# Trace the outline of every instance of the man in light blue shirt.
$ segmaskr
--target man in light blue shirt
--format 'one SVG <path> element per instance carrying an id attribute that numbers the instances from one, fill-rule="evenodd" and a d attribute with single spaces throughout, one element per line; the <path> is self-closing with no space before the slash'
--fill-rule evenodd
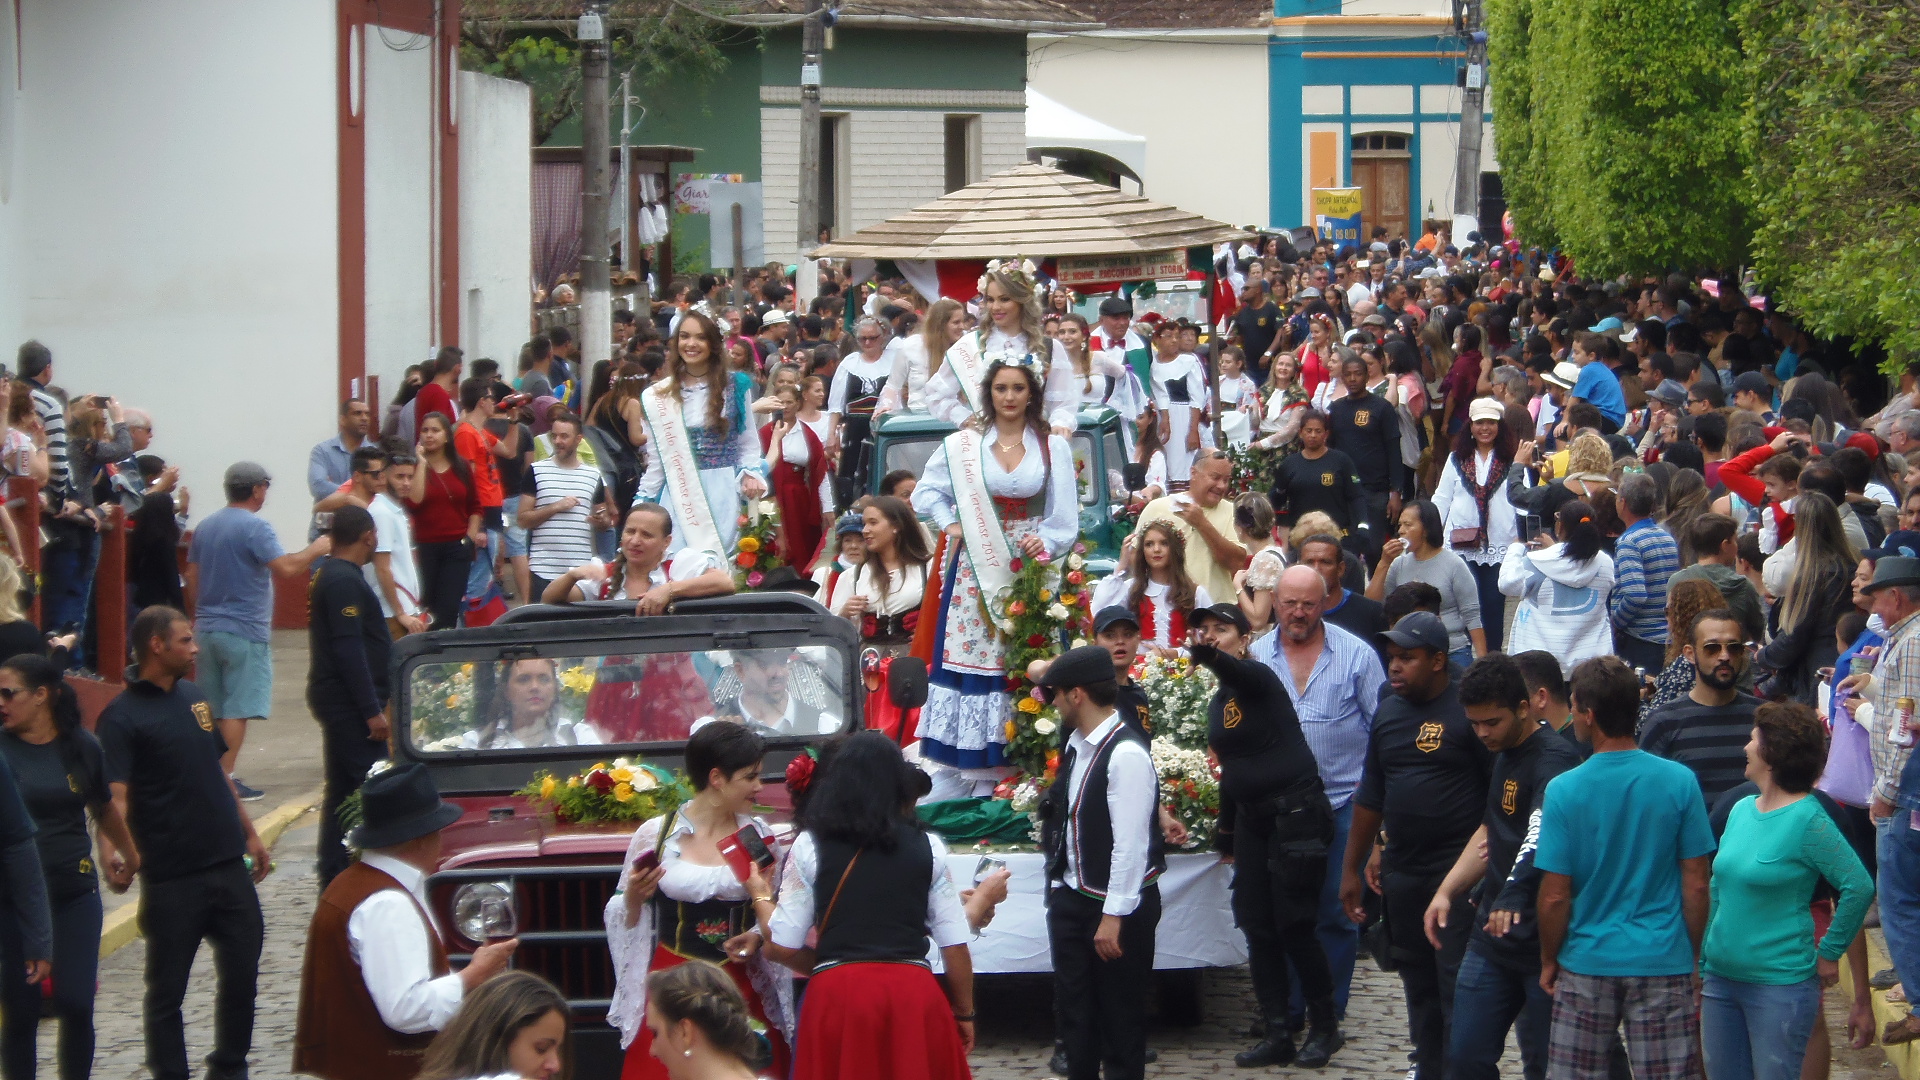
<path id="1" fill-rule="evenodd" d="M 1593 404 L 1603 414 L 1602 434 L 1617 433 L 1626 417 L 1626 400 L 1618 379 L 1606 364 L 1604 354 L 1606 339 L 1597 333 L 1589 332 L 1575 336 L 1570 352 L 1571 359 L 1582 367 L 1578 379 L 1570 392 L 1572 398 Z M 1617 328 L 1619 321 L 1611 320 Z"/>
<path id="2" fill-rule="evenodd" d="M 315 559 L 330 551 L 330 541 L 323 536 L 298 553 L 285 553 L 271 526 L 258 516 L 272 479 L 261 465 L 243 461 L 230 466 L 223 477 L 227 506 L 204 520 L 193 534 L 187 571 L 188 593 L 196 598 L 194 630 L 201 646 L 195 683 L 206 696 L 227 749 L 222 761 L 230 777 L 249 721 L 269 714 L 272 686 L 271 631 L 274 576 L 302 579 Z M 234 780 L 242 799 L 254 802 L 263 794 Z"/>
<path id="3" fill-rule="evenodd" d="M 315 445 L 310 452 L 306 483 L 315 504 L 333 494 L 352 479 L 351 454 L 366 442 L 371 414 L 369 405 L 364 401 L 348 400 L 340 405 L 337 435 Z M 317 519 L 310 524 L 308 539 L 313 540 L 321 533 Z"/>
<path id="4" fill-rule="evenodd" d="M 1273 608 L 1276 630 L 1253 644 L 1250 655 L 1275 671 L 1293 703 L 1304 736 L 1315 757 L 1326 795 L 1335 813 L 1335 837 L 1345 837 L 1354 815 L 1351 801 L 1364 769 L 1370 731 L 1386 676 L 1372 644 L 1322 619 L 1328 585 L 1318 571 L 1299 564 L 1283 572 L 1275 589 Z M 1316 930 L 1333 972 L 1337 1009 L 1344 1016 L 1358 949 L 1358 928 L 1347 917 L 1338 899 L 1345 845 L 1329 845 L 1327 877 L 1322 889 Z M 1305 1005 L 1296 997 L 1289 1010 L 1298 1017 Z"/>

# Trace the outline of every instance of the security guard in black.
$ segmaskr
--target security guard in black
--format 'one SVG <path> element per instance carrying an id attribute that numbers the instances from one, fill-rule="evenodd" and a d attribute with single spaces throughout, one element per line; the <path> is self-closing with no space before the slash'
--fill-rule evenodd
<path id="1" fill-rule="evenodd" d="M 309 586 L 309 614 L 310 658 L 308 700 L 316 714 L 331 715 L 348 710 L 362 722 L 381 713 L 389 700 L 388 679 L 391 641 L 378 598 L 366 580 L 360 566 L 346 558 L 334 557 L 324 560 Z"/>

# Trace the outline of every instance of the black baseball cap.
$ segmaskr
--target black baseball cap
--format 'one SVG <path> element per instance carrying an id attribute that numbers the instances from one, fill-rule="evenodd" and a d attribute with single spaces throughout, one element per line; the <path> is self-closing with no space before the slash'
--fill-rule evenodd
<path id="1" fill-rule="evenodd" d="M 1068 650 L 1052 662 L 1042 676 L 1036 680 L 1036 685 L 1056 689 L 1067 689 L 1105 682 L 1115 682 L 1114 662 L 1108 649 L 1096 645 L 1087 645 Z"/>
<path id="2" fill-rule="evenodd" d="M 1443 654 L 1449 652 L 1450 635 L 1439 616 L 1427 611 L 1413 611 L 1404 616 L 1389 630 L 1380 633 L 1376 636 L 1384 644 L 1391 644 L 1406 648 L 1420 648 Z"/>
<path id="3" fill-rule="evenodd" d="M 1140 630 L 1139 620 L 1132 610 L 1122 605 L 1110 605 L 1099 610 L 1094 616 L 1093 629 L 1096 634 L 1101 633 L 1117 623 L 1126 623 Z"/>
<path id="4" fill-rule="evenodd" d="M 1242 633 L 1248 633 L 1252 627 L 1250 621 L 1238 605 L 1224 602 L 1207 607 L 1196 607 L 1188 617 L 1189 624 L 1196 625 L 1208 619 L 1214 619 L 1234 625 Z"/>

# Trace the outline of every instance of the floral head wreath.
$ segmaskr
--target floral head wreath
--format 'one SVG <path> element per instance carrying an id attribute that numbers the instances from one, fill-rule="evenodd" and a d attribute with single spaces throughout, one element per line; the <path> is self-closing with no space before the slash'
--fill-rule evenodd
<path id="1" fill-rule="evenodd" d="M 992 260 L 987 263 L 985 273 L 978 279 L 977 286 L 980 293 L 984 295 L 989 278 L 997 274 L 1032 291 L 1036 288 L 1038 271 L 1032 261 L 1015 258 L 1008 260 Z"/>

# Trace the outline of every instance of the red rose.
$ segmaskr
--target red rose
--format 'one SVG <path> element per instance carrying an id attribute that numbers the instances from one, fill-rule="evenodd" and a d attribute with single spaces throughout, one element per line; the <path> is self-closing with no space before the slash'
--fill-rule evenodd
<path id="1" fill-rule="evenodd" d="M 1041 647 L 1045 641 L 1044 635 L 1036 633 L 1027 637 L 1027 646 L 1035 648 Z"/>
<path id="2" fill-rule="evenodd" d="M 815 761 L 809 753 L 802 752 L 794 757 L 789 763 L 785 772 L 785 781 L 789 791 L 796 794 L 805 792 L 809 785 L 815 769 Z"/>
<path id="3" fill-rule="evenodd" d="M 1077 571 L 1070 571 L 1066 576 L 1067 583 L 1071 585 L 1082 585 L 1086 580 L 1084 572 Z"/>
<path id="4" fill-rule="evenodd" d="M 1010 562 L 1010 570 L 1017 574 L 1023 570 L 1024 563 L 1020 558 L 1016 557 Z"/>
<path id="5" fill-rule="evenodd" d="M 593 789 L 603 792 L 611 791 L 616 783 L 608 772 L 600 770 L 593 770 L 586 776 L 586 784 Z"/>

